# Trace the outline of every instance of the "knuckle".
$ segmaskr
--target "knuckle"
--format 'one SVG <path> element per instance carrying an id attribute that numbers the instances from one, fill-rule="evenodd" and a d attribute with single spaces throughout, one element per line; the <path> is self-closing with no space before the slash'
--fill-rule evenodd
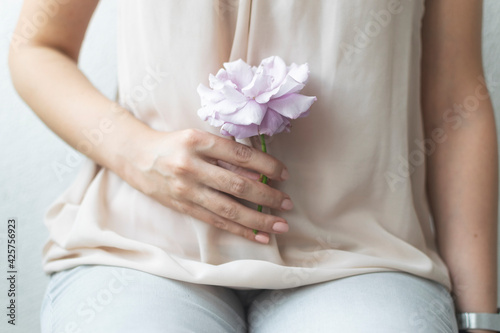
<path id="1" fill-rule="evenodd" d="M 241 144 L 237 144 L 234 149 L 234 155 L 237 161 L 240 162 L 248 162 L 251 158 L 253 154 L 253 150 L 249 147 Z"/>
<path id="2" fill-rule="evenodd" d="M 268 223 L 263 217 L 258 217 L 255 221 L 253 228 L 254 229 L 265 231 L 269 231 L 271 229 L 270 226 L 272 222 Z"/>
<path id="3" fill-rule="evenodd" d="M 279 178 L 281 175 L 281 169 L 282 169 L 280 165 L 277 161 L 273 160 L 271 160 L 268 165 L 269 170 L 269 174 L 271 178 L 276 179 L 274 178 Z"/>
<path id="4" fill-rule="evenodd" d="M 163 196 L 168 195 L 171 193 L 171 189 L 169 183 L 167 182 L 162 182 L 159 186 L 159 194 Z"/>
<path id="5" fill-rule="evenodd" d="M 183 182 L 179 181 L 176 181 L 171 184 L 171 190 L 175 197 L 178 198 L 186 197 L 189 191 L 189 187 Z"/>
<path id="6" fill-rule="evenodd" d="M 203 136 L 201 131 L 196 129 L 187 129 L 182 131 L 181 136 L 182 134 L 182 139 L 181 139 L 184 145 L 189 148 L 194 148 L 199 145 L 202 141 L 203 140 Z"/>
<path id="7" fill-rule="evenodd" d="M 215 178 L 219 186 L 222 188 L 228 184 L 230 180 L 230 177 L 225 173 L 219 173 L 221 174 L 217 174 Z"/>
<path id="8" fill-rule="evenodd" d="M 261 200 L 264 206 L 276 209 L 281 207 L 281 203 L 285 198 L 284 194 L 278 190 L 274 189 L 270 186 L 260 183 L 257 184 L 258 187 L 257 194 Z"/>
<path id="9" fill-rule="evenodd" d="M 172 208 L 177 211 L 183 214 L 187 214 L 188 213 L 190 209 L 189 209 L 188 205 L 187 205 L 176 200 L 172 200 L 171 203 Z"/>
<path id="10" fill-rule="evenodd" d="M 251 229 L 245 229 L 241 232 L 241 236 L 247 239 L 254 241 L 255 239 L 255 235 Z"/>
<path id="11" fill-rule="evenodd" d="M 192 161 L 191 160 L 187 154 L 183 154 L 181 155 L 176 157 L 171 166 L 173 174 L 177 176 L 184 176 L 190 173 Z"/>
<path id="12" fill-rule="evenodd" d="M 239 197 L 243 195 L 247 192 L 248 186 L 247 182 L 243 179 L 238 177 L 232 177 L 229 181 L 229 191 L 234 195 Z"/>
<path id="13" fill-rule="evenodd" d="M 223 230 L 227 230 L 228 229 L 228 225 L 225 221 L 218 219 L 214 221 L 213 224 L 216 227 Z"/>
<path id="14" fill-rule="evenodd" d="M 220 207 L 220 215 L 230 220 L 236 220 L 238 217 L 238 210 L 235 204 L 227 204 Z"/>
<path id="15" fill-rule="evenodd" d="M 271 196 L 270 197 L 270 206 L 273 208 L 280 209 L 283 201 L 286 197 L 280 192 L 276 190 L 273 190 L 273 192 Z"/>

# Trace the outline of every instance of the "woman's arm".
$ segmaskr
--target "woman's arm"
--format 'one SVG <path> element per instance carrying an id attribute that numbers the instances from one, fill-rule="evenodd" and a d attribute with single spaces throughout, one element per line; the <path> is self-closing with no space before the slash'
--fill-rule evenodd
<path id="1" fill-rule="evenodd" d="M 278 181 L 288 178 L 287 169 L 282 163 L 269 155 L 227 139 L 197 130 L 187 130 L 167 133 L 155 131 L 137 119 L 130 113 L 105 97 L 92 85 L 77 67 L 78 56 L 88 23 L 97 4 L 98 0 L 67 0 L 50 9 L 50 14 L 44 14 L 47 3 L 43 0 L 25 0 L 10 49 L 9 64 L 14 84 L 20 95 L 47 126 L 68 143 L 98 163 L 114 172 L 134 187 L 166 206 L 233 233 L 254 241 L 265 243 L 269 241 L 269 233 L 287 232 L 287 222 L 283 218 L 258 212 L 245 206 L 233 199 L 229 195 L 279 210 L 287 210 L 293 207 L 288 195 L 258 182 L 260 172 Z M 41 15 L 47 18 L 45 22 L 37 21 L 36 29 L 26 29 L 26 24 Z M 218 166 L 231 164 L 228 170 Z M 256 235 L 252 232 L 253 228 L 261 231 Z"/>
<path id="2" fill-rule="evenodd" d="M 53 16 L 49 17 L 41 5 L 44 1 L 28 0 L 24 2 L 11 45 L 9 56 L 9 65 L 14 85 L 20 95 L 45 124 L 73 147 L 84 153 L 98 163 L 115 171 L 122 176 L 125 172 L 124 167 L 128 165 L 125 160 L 127 148 L 134 144 L 134 140 L 127 140 L 122 131 L 130 131 L 130 137 L 147 134 L 147 128 L 124 110 L 120 110 L 94 87 L 77 67 L 79 51 L 89 22 L 99 0 L 73 1 L 64 1 L 53 9 Z M 106 133 L 111 125 L 114 130 L 102 140 L 95 135 L 95 140 L 89 141 L 90 134 L 103 129 Z M 43 16 L 49 19 L 45 24 L 34 24 L 35 19 Z M 34 26 L 39 26 L 34 30 L 30 29 Z"/>
<path id="3" fill-rule="evenodd" d="M 450 271 L 458 312 L 496 312 L 497 306 L 497 215 L 498 193 L 498 158 L 495 122 L 492 106 L 484 84 L 481 51 L 482 0 L 427 0 L 422 32 L 423 42 L 422 77 L 422 100 L 425 135 L 429 139 L 434 128 L 441 128 L 445 133 L 445 141 L 437 144 L 434 152 L 427 157 L 427 191 L 436 227 L 439 250 Z"/>

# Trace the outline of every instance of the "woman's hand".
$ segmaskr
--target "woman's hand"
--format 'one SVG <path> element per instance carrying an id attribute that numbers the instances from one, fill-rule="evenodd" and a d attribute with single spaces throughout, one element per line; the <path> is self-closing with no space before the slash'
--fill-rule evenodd
<path id="1" fill-rule="evenodd" d="M 78 56 L 88 23 L 97 4 L 97 0 L 80 1 L 70 0 L 57 7 L 57 13 L 47 18 L 47 22 L 27 37 L 23 25 L 37 15 L 44 4 L 44 0 L 25 0 L 15 33 L 19 37 L 10 44 L 9 65 L 14 84 L 20 95 L 47 126 L 70 145 L 79 150 L 97 163 L 114 172 L 137 189 L 147 194 L 166 206 L 231 232 L 262 243 L 269 242 L 269 232 L 285 232 L 289 229 L 286 221 L 282 218 L 258 212 L 244 206 L 231 196 L 276 209 L 291 209 L 293 205 L 286 194 L 258 182 L 258 175 L 262 173 L 274 180 L 284 180 L 287 176 L 286 167 L 271 156 L 224 138 L 194 130 L 166 133 L 154 131 L 127 111 L 109 100 L 94 87 L 77 67 Z M 96 143 L 90 143 L 85 133 L 100 129 L 104 121 L 111 129 Z M 257 235 L 253 234 L 252 229 L 260 230 Z"/>
<path id="2" fill-rule="evenodd" d="M 263 174 L 274 180 L 282 181 L 288 179 L 288 171 L 282 163 L 271 156 L 248 146 L 199 130 L 190 129 L 176 132 L 161 132 L 153 131 L 139 151 L 137 158 L 133 158 L 133 166 L 126 179 L 131 185 L 168 207 L 230 232 L 261 243 L 269 243 L 269 233 L 282 233 L 288 231 L 288 225 L 284 218 L 258 212 L 245 206 L 232 197 L 236 197 L 253 203 L 280 210 L 292 209 L 293 205 L 288 195 L 259 182 L 259 174 Z M 257 234 L 253 234 L 253 229 L 259 230 Z"/>

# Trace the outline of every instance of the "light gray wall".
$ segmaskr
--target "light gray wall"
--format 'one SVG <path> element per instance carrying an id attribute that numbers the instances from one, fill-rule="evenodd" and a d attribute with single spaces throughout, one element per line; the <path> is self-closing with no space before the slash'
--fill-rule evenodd
<path id="1" fill-rule="evenodd" d="M 485 76 L 487 81 L 495 113 L 499 146 L 500 146 L 500 20 L 498 19 L 500 16 L 500 1 L 496 0 L 484 0 L 483 35 L 483 59 Z M 498 265 L 500 268 L 500 254 L 498 257 Z M 498 293 L 500 303 L 500 287 Z M 500 286 L 500 274 L 498 285 Z M 500 252 L 500 242 L 499 244 L 499 254 Z M 499 231 L 499 239 L 500 237 L 500 229 Z"/>
<path id="2" fill-rule="evenodd" d="M 21 0 L 0 0 L 0 150 L 2 154 L 0 158 L 0 309 L 0 332 L 39 332 L 38 316 L 44 289 L 48 280 L 41 270 L 41 249 L 47 234 L 43 221 L 43 215 L 46 208 L 71 182 L 78 171 L 79 165 L 73 165 L 71 149 L 48 129 L 19 98 L 11 85 L 6 65 L 7 57 L 7 48 L 21 5 Z M 92 21 L 83 47 L 80 66 L 93 82 L 106 96 L 113 98 L 116 92 L 115 35 L 115 18 L 116 0 L 103 0 L 100 5 Z M 485 0 L 484 57 L 486 75 L 492 89 L 492 98 L 495 106 L 498 124 L 500 105 L 500 23 L 497 19 L 500 15 L 500 0 Z M 6 222 L 8 217 L 17 217 L 19 221 L 18 242 L 18 302 L 17 327 L 6 325 L 5 306 L 7 285 L 4 277 L 7 257 L 5 256 Z M 59 174 L 54 169 L 56 165 L 68 166 L 67 173 Z"/>
<path id="3" fill-rule="evenodd" d="M 497 125 L 500 124 L 500 43 L 500 20 L 498 19 L 500 16 L 500 1 L 496 0 L 485 0 L 484 5 L 483 43 L 483 58 L 485 69 L 485 74 L 488 82 L 492 100 L 495 110 Z"/>
<path id="4" fill-rule="evenodd" d="M 19 332 L 34 333 L 39 332 L 39 313 L 43 294 L 48 278 L 42 271 L 41 262 L 41 253 L 43 244 L 48 234 L 43 222 L 43 214 L 50 203 L 67 188 L 78 172 L 81 161 L 77 164 L 73 164 L 71 149 L 42 123 L 17 95 L 11 84 L 7 66 L 7 47 L 19 13 L 22 1 L 18 0 L 0 0 L 0 153 L 0 227 L 0 332 Z M 116 0 L 102 0 L 89 27 L 88 36 L 83 44 L 80 66 L 94 84 L 109 98 L 114 98 L 116 91 L 116 52 L 115 48 L 116 22 Z M 18 246 L 18 303 L 17 324 L 14 328 L 6 323 L 7 282 L 5 277 L 6 257 L 6 229 L 7 217 L 18 217 L 20 229 L 17 236 Z M 60 174 L 54 171 L 56 165 L 69 166 L 66 173 Z"/>

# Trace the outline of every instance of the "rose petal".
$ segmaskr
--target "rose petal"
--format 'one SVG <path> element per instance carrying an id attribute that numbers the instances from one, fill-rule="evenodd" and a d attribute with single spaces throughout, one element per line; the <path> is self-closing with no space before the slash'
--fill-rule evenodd
<path id="1" fill-rule="evenodd" d="M 275 88 L 280 85 L 285 78 L 287 74 L 287 68 L 285 63 L 281 57 L 277 56 L 272 56 L 262 60 L 259 66 L 263 69 L 263 74 L 273 77 L 269 91 Z"/>
<path id="2" fill-rule="evenodd" d="M 229 123 L 225 123 L 221 128 L 220 132 L 224 135 L 229 136 L 233 136 L 238 139 L 242 139 L 257 135 L 259 134 L 258 129 L 258 125 L 253 124 L 249 125 L 237 125 Z"/>
<path id="3" fill-rule="evenodd" d="M 240 90 L 251 82 L 254 74 L 252 70 L 252 67 L 245 62 L 241 59 L 231 62 L 227 62 L 223 64 L 227 72 L 229 80 L 235 83 Z"/>
<path id="4" fill-rule="evenodd" d="M 279 86 L 274 89 L 270 91 L 264 92 L 259 95 L 255 97 L 255 101 L 261 104 L 264 104 L 268 102 L 275 94 L 279 92 L 280 87 Z"/>
<path id="5" fill-rule="evenodd" d="M 247 101 L 247 99 L 241 92 L 237 90 L 235 86 L 228 84 L 226 84 L 220 91 L 228 101 L 229 101 L 236 104 L 242 103 Z"/>
<path id="6" fill-rule="evenodd" d="M 298 118 L 303 118 L 307 117 L 310 113 L 310 110 L 312 109 L 308 109 L 308 110 L 301 114 Z"/>
<path id="7" fill-rule="evenodd" d="M 224 135 L 231 135 L 237 138 L 241 139 L 260 134 L 274 135 L 283 131 L 290 131 L 290 118 L 304 117 L 308 114 L 311 105 L 317 98 L 313 96 L 305 96 L 298 93 L 303 87 L 308 78 L 309 72 L 307 64 L 299 65 L 293 64 L 288 67 L 280 57 L 274 56 L 264 59 L 258 67 L 251 67 L 241 59 L 225 63 L 223 68 L 218 71 L 216 75 L 210 75 L 209 80 L 211 89 L 203 85 L 199 85 L 197 89 L 200 97 L 202 106 L 198 111 L 198 116 L 214 126 L 220 126 L 220 132 Z"/>
<path id="8" fill-rule="evenodd" d="M 220 102 L 213 104 L 213 109 L 214 107 L 215 112 L 218 112 L 222 114 L 229 114 L 233 113 L 242 108 L 246 105 L 247 101 L 247 100 L 242 101 L 237 103 L 228 99 L 222 99 Z"/>
<path id="9" fill-rule="evenodd" d="M 223 82 L 230 80 L 229 75 L 225 69 L 224 68 L 220 68 L 214 77 Z"/>
<path id="10" fill-rule="evenodd" d="M 258 69 L 253 78 L 251 82 L 241 90 L 244 95 L 248 98 L 252 99 L 261 94 L 269 90 L 271 86 L 272 82 L 272 77 L 265 75 L 262 69 Z"/>
<path id="11" fill-rule="evenodd" d="M 213 113 L 212 112 L 213 108 L 210 108 L 205 106 L 199 109 L 198 109 L 197 113 L 200 118 L 204 121 L 205 121 L 209 118 L 208 117 L 212 116 Z"/>
<path id="12" fill-rule="evenodd" d="M 292 78 L 298 82 L 305 84 L 307 82 L 309 73 L 309 68 L 307 63 L 300 65 L 298 65 L 294 63 L 292 63 L 288 68 L 288 73 L 287 75 L 292 77 Z"/>
<path id="13" fill-rule="evenodd" d="M 262 121 L 266 113 L 267 106 L 259 104 L 253 100 L 250 100 L 240 109 L 230 114 L 219 114 L 220 119 L 230 123 L 237 125 L 261 124 Z"/>
<path id="14" fill-rule="evenodd" d="M 296 93 L 303 89 L 304 85 L 304 84 L 297 81 L 292 77 L 288 75 L 287 76 L 283 83 L 279 88 L 279 90 L 270 98 L 275 99 L 288 94 Z"/>
<path id="15" fill-rule="evenodd" d="M 289 118 L 294 119 L 298 118 L 301 114 L 307 111 L 310 107 L 317 99 L 315 96 L 306 96 L 299 94 L 293 93 L 295 94 L 288 94 L 277 99 L 273 99 L 269 101 L 268 106 L 282 115 Z"/>
<path id="16" fill-rule="evenodd" d="M 198 88 L 197 86 L 197 91 L 200 96 L 202 106 L 203 106 L 209 103 L 216 103 L 222 100 L 225 96 L 220 93 L 221 92 L 215 91 L 209 88 L 202 84 L 199 84 Z"/>
<path id="17" fill-rule="evenodd" d="M 280 97 L 288 93 L 295 93 L 300 91 L 304 86 L 305 84 L 295 78 L 307 80 L 308 74 L 308 68 L 307 64 L 299 66 L 292 64 L 288 70 L 288 74 L 286 74 L 287 69 L 285 64 L 281 58 L 277 57 L 272 57 L 263 60 L 262 64 L 267 61 L 265 65 L 270 67 L 270 68 L 263 67 L 265 74 L 273 76 L 273 81 L 271 85 L 271 88 L 255 97 L 256 101 L 261 104 L 266 103 L 271 99 Z M 275 70 L 269 66 L 276 66 L 280 70 Z M 283 77 L 282 74 L 285 74 Z"/>
<path id="18" fill-rule="evenodd" d="M 211 126 L 218 127 L 223 125 L 224 123 L 224 121 L 211 117 L 210 116 L 207 120 Z"/>
<path id="19" fill-rule="evenodd" d="M 200 118 L 205 121 L 208 121 L 210 125 L 218 127 L 223 125 L 224 122 L 222 120 L 218 119 L 217 114 L 213 111 L 213 107 L 211 106 L 207 106 L 200 108 L 197 113 Z"/>
<path id="20" fill-rule="evenodd" d="M 278 133 L 282 132 L 290 123 L 287 118 L 285 118 L 275 111 L 271 109 L 268 109 L 264 118 L 259 128 L 259 134 L 265 134 L 271 136 Z"/>
<path id="21" fill-rule="evenodd" d="M 216 75 L 209 74 L 209 87 L 215 90 L 221 89 L 224 86 L 225 82 L 229 80 L 226 72 L 224 69 L 220 69 Z"/>

